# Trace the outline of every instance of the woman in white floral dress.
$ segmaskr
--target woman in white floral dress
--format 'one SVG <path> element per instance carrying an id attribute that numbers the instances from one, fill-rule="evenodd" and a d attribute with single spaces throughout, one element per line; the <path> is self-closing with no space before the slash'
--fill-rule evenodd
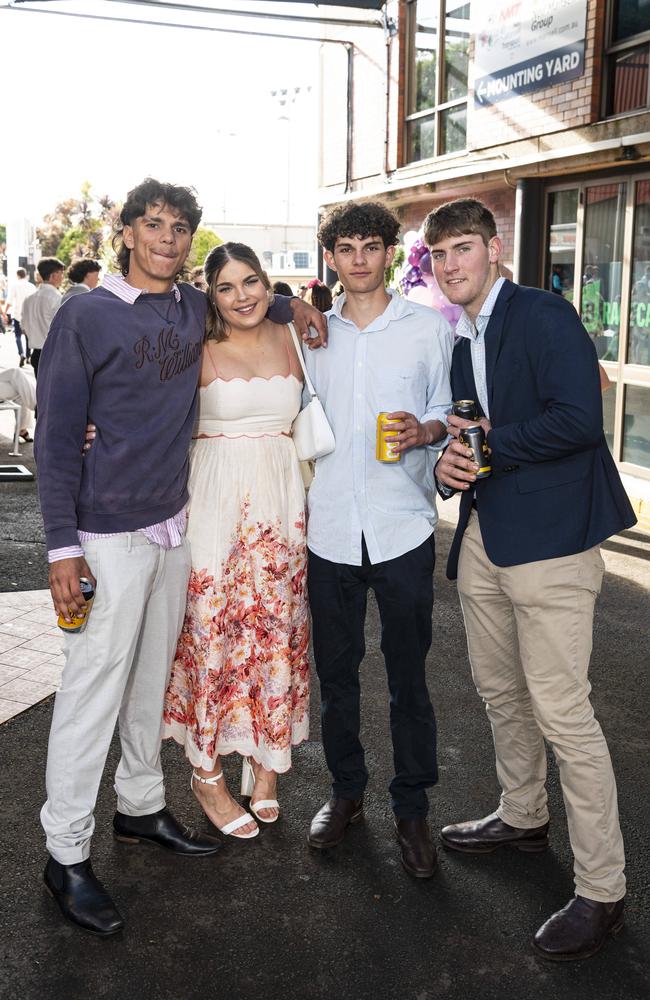
<path id="1" fill-rule="evenodd" d="M 191 455 L 188 533 L 193 558 L 186 615 L 167 692 L 162 734 L 181 743 L 192 766 L 192 789 L 208 817 L 224 833 L 246 839 L 259 833 L 256 821 L 230 794 L 222 774 L 221 756 L 236 752 L 244 758 L 242 794 L 251 794 L 250 807 L 258 821 L 273 822 L 279 816 L 275 777 L 291 768 L 291 748 L 308 737 L 309 668 L 308 663 L 309 624 L 306 591 L 305 503 L 300 468 L 289 430 L 301 402 L 302 373 L 288 327 L 276 325 L 265 319 L 271 287 L 252 249 L 232 242 L 213 249 L 204 265 L 212 306 L 202 364 L 199 413 Z"/>

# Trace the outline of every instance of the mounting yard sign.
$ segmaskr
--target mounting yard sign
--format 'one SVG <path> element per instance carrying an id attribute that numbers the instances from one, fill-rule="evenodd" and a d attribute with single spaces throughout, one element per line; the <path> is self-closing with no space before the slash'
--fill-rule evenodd
<path id="1" fill-rule="evenodd" d="M 483 107 L 519 95 L 571 80 L 583 74 L 587 0 L 483 0 L 474 17 L 475 40 L 474 83 L 475 107 Z"/>

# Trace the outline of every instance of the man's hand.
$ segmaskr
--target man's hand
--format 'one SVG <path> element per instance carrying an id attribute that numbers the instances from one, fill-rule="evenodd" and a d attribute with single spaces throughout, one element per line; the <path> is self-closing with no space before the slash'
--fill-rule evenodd
<path id="1" fill-rule="evenodd" d="M 328 334 L 327 322 L 323 314 L 319 310 L 295 296 L 289 301 L 293 314 L 293 321 L 298 334 L 310 349 L 327 346 Z M 310 335 L 310 326 L 316 329 L 318 336 L 314 337 Z"/>
<path id="2" fill-rule="evenodd" d="M 472 460 L 473 452 L 458 440 L 461 430 L 479 423 L 484 429 L 486 436 L 491 427 L 489 420 L 484 417 L 477 421 L 472 421 L 450 414 L 447 419 L 448 423 L 447 430 L 456 440 L 452 441 L 442 454 L 435 467 L 435 478 L 445 486 L 458 490 L 466 490 L 475 483 L 479 465 Z"/>
<path id="3" fill-rule="evenodd" d="M 84 453 L 90 450 L 96 436 L 96 426 L 91 423 L 86 425 L 85 442 L 82 449 Z"/>
<path id="4" fill-rule="evenodd" d="M 404 411 L 395 411 L 387 414 L 386 419 L 400 421 L 386 428 L 386 440 L 396 440 L 397 443 L 393 446 L 396 452 L 402 452 L 413 447 L 432 444 L 441 439 L 445 436 L 445 426 L 439 421 L 434 420 L 421 423 L 414 414 Z"/>
<path id="5" fill-rule="evenodd" d="M 86 604 L 80 588 L 79 581 L 80 577 L 85 577 L 96 587 L 96 581 L 84 557 L 76 557 L 57 561 L 51 564 L 49 572 L 49 584 L 53 602 L 56 613 L 64 618 L 66 622 L 71 622 L 71 616 L 85 611 Z"/>

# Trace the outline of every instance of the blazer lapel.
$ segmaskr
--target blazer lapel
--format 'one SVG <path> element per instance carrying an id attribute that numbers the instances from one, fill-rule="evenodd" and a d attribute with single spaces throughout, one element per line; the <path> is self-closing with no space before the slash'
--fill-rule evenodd
<path id="1" fill-rule="evenodd" d="M 494 370 L 502 344 L 506 318 L 510 302 L 517 289 L 515 284 L 506 279 L 499 293 L 485 332 L 486 370 L 486 378 L 488 398 L 491 415 L 493 411 L 493 403 L 492 399 Z"/>

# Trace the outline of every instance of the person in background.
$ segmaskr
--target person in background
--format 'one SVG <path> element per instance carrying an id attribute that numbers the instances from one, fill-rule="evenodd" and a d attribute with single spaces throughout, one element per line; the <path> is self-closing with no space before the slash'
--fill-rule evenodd
<path id="1" fill-rule="evenodd" d="M 36 388 L 34 378 L 28 367 L 23 370 L 19 367 L 5 368 L 0 367 L 0 401 L 17 402 L 21 408 L 19 419 L 19 435 L 24 442 L 29 443 L 33 441 L 32 435 L 36 402 Z"/>
<path id="2" fill-rule="evenodd" d="M 31 363 L 34 370 L 34 375 L 38 379 L 39 360 L 54 317 L 61 304 L 61 294 L 59 290 L 64 278 L 65 266 L 57 257 L 44 257 L 39 261 L 37 268 L 41 282 L 34 295 L 26 299 L 23 305 L 22 322 L 31 349 Z"/>
<path id="3" fill-rule="evenodd" d="M 193 286 L 200 289 L 202 291 L 207 292 L 207 284 L 205 280 L 203 265 L 200 265 L 193 268 L 190 273 L 190 281 Z"/>
<path id="4" fill-rule="evenodd" d="M 574 859 L 575 896 L 539 928 L 532 941 L 538 954 L 550 960 L 584 959 L 595 953 L 623 924 L 625 886 L 623 841 L 619 824 L 615 778 L 606 741 L 590 704 L 588 670 L 592 647 L 593 615 L 604 572 L 599 543 L 637 521 L 604 438 L 599 366 L 594 347 L 574 308 L 560 295 L 515 284 L 499 275 L 500 240 L 491 211 L 476 199 L 460 199 L 433 210 L 424 221 L 424 235 L 439 286 L 450 301 L 465 308 L 457 324 L 451 375 L 454 398 L 475 400 L 491 454 L 491 476 L 477 479 L 479 468 L 458 435 L 472 422 L 453 415 L 447 419 L 453 439 L 441 456 L 434 472 L 443 498 L 461 492 L 459 522 L 449 554 L 447 577 L 456 579 L 465 622 L 472 676 L 491 723 L 501 795 L 497 810 L 482 818 L 444 826 L 440 836 L 446 848 L 467 853 L 487 853 L 507 847 L 531 853 L 547 849 L 549 820 L 546 787 L 546 738 L 557 760 Z"/>
<path id="5" fill-rule="evenodd" d="M 68 270 L 67 275 L 71 285 L 62 296 L 59 307 L 77 295 L 87 293 L 98 285 L 102 266 L 95 260 L 91 258 L 80 258 L 72 263 Z"/>
<path id="6" fill-rule="evenodd" d="M 323 313 L 328 312 L 332 307 L 333 300 L 331 291 L 327 286 L 320 282 L 312 283 L 305 300 Z"/>
<path id="7" fill-rule="evenodd" d="M 281 281 L 277 281 L 273 283 L 272 289 L 274 293 L 290 296 L 295 295 L 291 287 L 287 282 Z"/>
<path id="8" fill-rule="evenodd" d="M 19 366 L 23 367 L 26 361 L 30 361 L 30 345 L 22 325 L 23 306 L 26 300 L 36 292 L 35 286 L 28 279 L 25 267 L 19 267 L 16 272 L 16 280 L 10 288 L 8 298 L 4 304 L 4 315 L 6 320 L 12 318 L 16 345 L 19 356 Z M 26 343 L 23 349 L 23 337 Z"/>

